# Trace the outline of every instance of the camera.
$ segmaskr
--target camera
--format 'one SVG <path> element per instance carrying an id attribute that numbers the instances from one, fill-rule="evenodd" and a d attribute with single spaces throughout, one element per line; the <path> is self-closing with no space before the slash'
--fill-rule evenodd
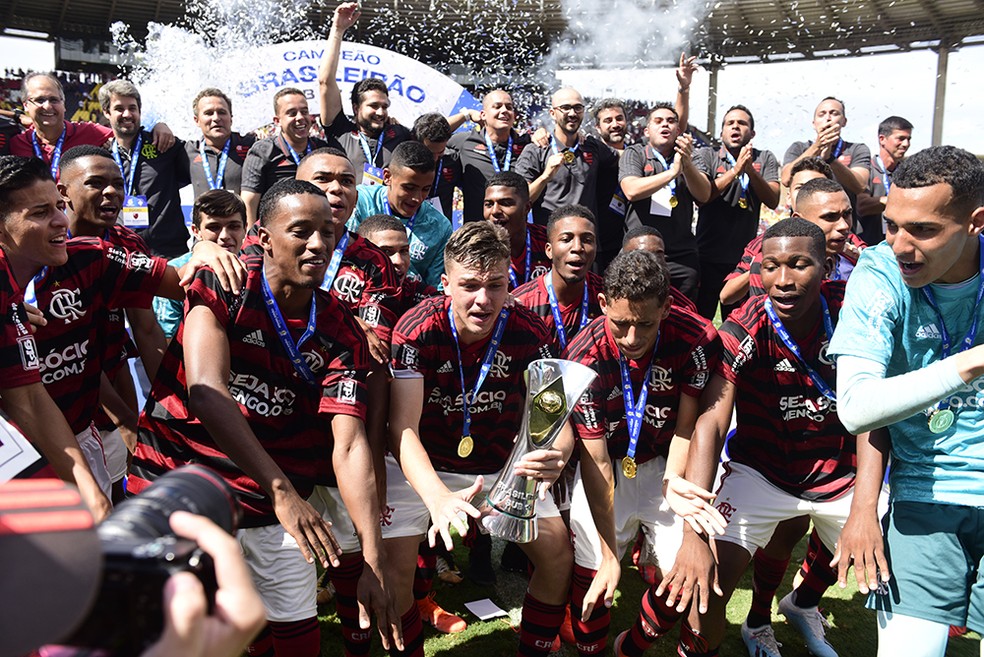
<path id="1" fill-rule="evenodd" d="M 78 629 L 60 643 L 71 646 L 97 648 L 111 655 L 134 657 L 159 638 L 163 628 L 162 589 L 169 577 L 177 572 L 190 572 L 196 575 L 204 586 L 211 613 L 217 587 L 212 559 L 192 541 L 176 537 L 170 529 L 169 518 L 172 512 L 182 510 L 206 517 L 228 532 L 234 532 L 239 523 L 239 506 L 231 487 L 215 472 L 202 466 L 190 465 L 165 473 L 142 493 L 121 503 L 97 529 L 104 559 L 104 564 L 100 588 L 95 603 Z"/>

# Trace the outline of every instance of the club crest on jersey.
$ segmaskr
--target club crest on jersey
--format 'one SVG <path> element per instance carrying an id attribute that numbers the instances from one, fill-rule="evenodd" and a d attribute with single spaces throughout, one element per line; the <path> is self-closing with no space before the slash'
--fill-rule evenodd
<path id="1" fill-rule="evenodd" d="M 530 276 L 530 280 L 535 279 L 544 275 L 549 271 L 549 268 L 543 265 L 538 265 L 532 269 Z"/>
<path id="2" fill-rule="evenodd" d="M 497 351 L 490 369 L 489 375 L 498 378 L 506 378 L 509 374 L 509 367 L 513 357 L 505 355 L 502 351 Z"/>
<path id="3" fill-rule="evenodd" d="M 66 324 L 79 319 L 85 315 L 87 311 L 82 308 L 82 301 L 80 291 L 78 288 L 71 290 L 64 288 L 53 291 L 48 308 L 49 311 L 54 317 L 65 320 Z"/>
<path id="4" fill-rule="evenodd" d="M 308 366 L 311 371 L 317 373 L 325 367 L 325 363 L 323 357 L 317 352 L 313 351 L 309 351 L 302 354 Z"/>
<path id="5" fill-rule="evenodd" d="M 649 379 L 649 384 L 652 390 L 659 392 L 670 390 L 672 387 L 672 369 L 664 368 L 660 366 L 653 366 Z"/>
<path id="6" fill-rule="evenodd" d="M 346 270 L 337 276 L 332 286 L 341 301 L 352 304 L 357 303 L 360 299 L 366 283 L 356 274 L 350 270 Z"/>
<path id="7" fill-rule="evenodd" d="M 419 260 L 423 259 L 427 252 L 428 248 L 422 241 L 415 236 L 414 235 L 409 248 L 410 259 Z"/>

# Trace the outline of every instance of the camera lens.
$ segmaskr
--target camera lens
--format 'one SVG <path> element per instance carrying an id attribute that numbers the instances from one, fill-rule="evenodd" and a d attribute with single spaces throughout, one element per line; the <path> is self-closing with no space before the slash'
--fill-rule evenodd
<path id="1" fill-rule="evenodd" d="M 206 517 L 230 533 L 234 532 L 238 524 L 239 507 L 232 489 L 219 475 L 210 469 L 199 465 L 188 465 L 169 472 L 160 477 L 140 495 L 122 502 L 98 528 L 100 539 L 133 538 L 153 539 L 174 534 L 169 525 L 169 516 L 175 511 L 186 511 Z"/>

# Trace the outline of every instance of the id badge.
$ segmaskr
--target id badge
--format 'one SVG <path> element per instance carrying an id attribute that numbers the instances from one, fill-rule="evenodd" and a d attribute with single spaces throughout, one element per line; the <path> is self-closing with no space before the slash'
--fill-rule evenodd
<path id="1" fill-rule="evenodd" d="M 383 185 L 383 169 L 369 165 L 371 164 L 365 163 L 364 168 L 362 184 L 369 185 Z"/>
<path id="2" fill-rule="evenodd" d="M 439 213 L 444 214 L 442 205 L 441 200 L 439 196 L 435 196 L 426 200 L 426 202 L 436 209 Z"/>
<path id="3" fill-rule="evenodd" d="M 133 229 L 140 229 L 149 227 L 149 210 L 146 196 L 129 196 L 125 198 L 123 209 L 123 218 L 125 227 Z"/>
<path id="4" fill-rule="evenodd" d="M 660 189 L 652 195 L 651 199 L 650 212 L 651 216 L 670 217 L 672 212 L 671 201 L 671 193 L 668 185 Z"/>
<path id="5" fill-rule="evenodd" d="M 620 216 L 625 216 L 627 208 L 627 202 L 621 189 L 619 188 L 612 197 L 609 207 L 611 210 Z"/>

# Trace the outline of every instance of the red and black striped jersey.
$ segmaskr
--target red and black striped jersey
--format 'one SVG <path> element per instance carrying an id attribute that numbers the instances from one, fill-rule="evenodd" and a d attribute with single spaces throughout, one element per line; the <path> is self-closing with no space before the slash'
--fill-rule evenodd
<path id="1" fill-rule="evenodd" d="M 103 369 L 112 381 L 127 359 L 137 356 L 136 349 L 126 329 L 125 313 L 123 308 L 113 308 L 108 311 L 107 320 L 107 327 L 103 343 L 104 347 Z M 120 225 L 115 225 L 106 230 L 103 240 L 126 249 L 132 252 L 138 252 L 150 255 L 150 251 L 145 242 L 135 231 Z"/>
<path id="2" fill-rule="evenodd" d="M 349 231 L 349 240 L 330 292 L 370 326 L 382 340 L 389 341 L 398 316 L 399 296 L 399 281 L 389 257 L 375 245 L 356 233 Z M 257 235 L 258 223 L 251 229 L 242 246 L 242 253 L 249 256 L 263 256 Z"/>
<path id="3" fill-rule="evenodd" d="M 434 287 L 427 284 L 421 279 L 407 275 L 404 279 L 400 288 L 398 310 L 398 319 L 414 307 L 426 299 L 438 295 L 438 291 Z"/>
<path id="4" fill-rule="evenodd" d="M 366 403 L 365 377 L 369 366 L 366 336 L 347 307 L 322 290 L 315 290 L 317 313 L 315 334 L 301 345 L 301 352 L 318 381 L 312 385 L 299 376 L 268 315 L 261 286 L 263 258 L 247 258 L 248 275 L 244 291 L 235 295 L 224 292 L 210 268 L 200 270 L 188 292 L 186 310 L 202 305 L 208 308 L 226 330 L 230 357 L 229 390 L 261 445 L 288 477 L 302 498 L 310 495 L 315 484 L 337 485 L 332 463 L 333 438 L 330 425 L 331 415 L 340 414 L 365 419 Z M 244 526 L 260 526 L 276 522 L 269 496 L 222 451 L 199 420 L 189 411 L 182 322 L 164 357 L 139 423 L 139 441 L 129 482 L 130 491 L 140 492 L 155 478 L 185 463 L 198 463 L 215 469 L 235 488 L 246 514 Z M 303 334 L 308 320 L 285 320 L 295 341 Z"/>
<path id="5" fill-rule="evenodd" d="M 835 402 L 828 399 L 814 385 L 803 365 L 782 342 L 764 311 L 765 295 L 750 299 L 727 319 L 720 328 L 723 355 L 718 372 L 736 386 L 737 428 L 727 447 L 731 459 L 754 468 L 780 489 L 807 500 L 820 501 L 836 498 L 853 487 L 856 465 L 856 438 L 847 431 L 838 418 Z M 825 354 L 831 337 L 827 335 L 819 318 L 809 337 L 797 342 L 803 357 L 831 388 L 835 387 L 834 361 Z M 829 281 L 822 284 L 821 292 L 827 300 L 832 319 L 836 321 L 843 299 L 845 284 L 840 281 Z"/>
<path id="6" fill-rule="evenodd" d="M 149 308 L 166 270 L 166 260 L 128 249 L 94 238 L 74 238 L 67 243 L 68 259 L 65 265 L 48 269 L 35 286 L 38 305 L 48 323 L 38 328 L 35 338 L 39 349 L 42 381 L 51 397 L 62 411 L 73 431 L 78 434 L 90 424 L 99 405 L 100 376 L 107 351 L 102 346 L 107 325 L 107 309 L 115 307 Z"/>
<path id="7" fill-rule="evenodd" d="M 513 276 L 518 283 L 517 287 L 543 275 L 550 270 L 552 264 L 545 254 L 545 249 L 547 242 L 546 230 L 544 226 L 527 223 L 526 228 L 528 232 L 530 248 L 529 267 L 529 272 L 526 271 L 527 256 L 525 246 L 522 253 L 517 257 L 511 257 L 511 266 L 510 289 L 514 288 L 511 281 Z"/>
<path id="8" fill-rule="evenodd" d="M 16 282 L 6 257 L 0 256 L 0 307 L 2 314 L 2 334 L 3 340 L 0 344 L 0 376 L 3 388 L 14 388 L 40 382 L 41 357 L 35 340 L 30 331 L 28 318 L 24 306 L 24 296 Z"/>
<path id="9" fill-rule="evenodd" d="M 516 288 L 512 293 L 518 303 L 530 309 L 541 318 L 552 334 L 554 350 L 558 353 L 562 350 L 557 334 L 555 322 L 545 284 L 545 277 L 552 274 L 549 272 Z M 580 330 L 582 315 L 583 298 L 579 298 L 576 302 L 566 306 L 558 304 L 559 309 L 564 326 L 568 345 Z M 602 315 L 597 295 L 603 291 L 603 279 L 592 272 L 588 272 L 586 283 L 588 291 L 588 321 Z"/>
<path id="10" fill-rule="evenodd" d="M 510 311 L 502 339 L 481 390 L 470 400 L 471 433 L 475 450 L 465 459 L 456 454 L 463 430 L 461 371 L 448 316 L 450 296 L 428 298 L 405 314 L 397 324 L 392 343 L 392 367 L 395 377 L 420 375 L 424 381 L 424 399 L 419 428 L 419 437 L 436 470 L 470 474 L 493 473 L 504 467 L 520 427 L 526 392 L 524 372 L 533 360 L 552 357 L 550 333 L 540 319 L 526 307 L 516 306 Z M 469 345 L 461 344 L 461 357 L 464 368 L 464 381 L 471 396 L 490 337 Z"/>
<path id="11" fill-rule="evenodd" d="M 634 395 L 639 396 L 644 376 L 652 358 L 652 367 L 646 384 L 648 388 L 643 425 L 634 459 L 640 464 L 659 456 L 666 456 L 676 427 L 681 395 L 699 396 L 720 358 L 721 345 L 714 327 L 701 317 L 672 305 L 670 312 L 660 324 L 656 353 L 640 360 L 628 360 Z M 599 317 L 581 332 L 568 347 L 563 358 L 591 367 L 598 375 L 574 409 L 572 423 L 578 438 L 585 440 L 606 439 L 609 455 L 616 460 L 626 455 L 629 442 L 618 349 L 605 317 Z"/>

